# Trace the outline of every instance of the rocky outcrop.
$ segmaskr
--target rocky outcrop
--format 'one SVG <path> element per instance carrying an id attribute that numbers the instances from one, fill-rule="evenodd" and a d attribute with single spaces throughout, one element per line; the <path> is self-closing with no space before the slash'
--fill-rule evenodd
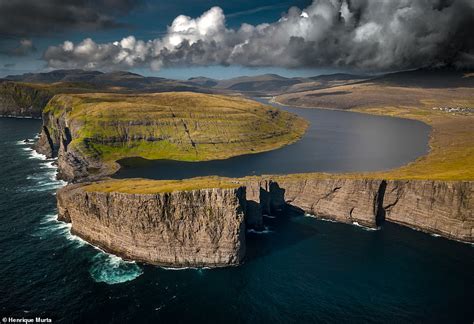
<path id="1" fill-rule="evenodd" d="M 269 180 L 246 183 L 248 192 L 254 193 L 259 191 L 260 195 L 248 195 L 248 199 L 259 205 L 261 209 L 256 211 L 248 210 L 249 214 L 254 215 L 260 212 L 264 214 L 277 214 L 286 208 L 291 207 L 297 212 L 307 213 L 345 223 L 357 223 L 364 226 L 371 227 L 377 226 L 377 216 L 380 212 L 379 190 L 383 180 L 324 179 L 292 180 L 280 180 L 275 181 Z M 252 218 L 258 219 L 257 215 Z"/>
<path id="2" fill-rule="evenodd" d="M 385 191 L 383 197 L 383 209 L 385 213 L 385 220 L 403 225 L 426 232 L 438 234 L 448 238 L 469 242 L 474 242 L 474 182 L 470 181 L 410 181 L 387 181 Z"/>
<path id="3" fill-rule="evenodd" d="M 56 115 L 52 112 L 48 111 L 43 112 L 42 117 L 43 123 L 39 139 L 35 146 L 37 152 L 45 155 L 49 158 L 58 158 L 58 178 L 70 182 L 76 182 L 84 180 L 92 180 L 97 179 L 115 172 L 119 165 L 112 164 L 103 164 L 99 157 L 89 154 L 82 154 L 77 147 L 70 145 L 81 125 L 75 121 L 70 121 L 66 114 L 68 107 L 66 106 L 63 113 Z M 54 97 L 49 104 L 55 104 Z"/>
<path id="4" fill-rule="evenodd" d="M 213 267 L 235 265 L 241 262 L 245 254 L 245 222 L 244 218 L 245 200 L 245 192 L 244 188 L 224 189 L 207 189 L 155 194 L 140 194 L 93 192 L 86 191 L 83 184 L 67 185 L 57 192 L 59 220 L 72 223 L 72 232 L 89 242 L 107 251 L 126 258 L 159 265 L 179 267 L 192 266 L 209 266 Z"/>
<path id="5" fill-rule="evenodd" d="M 42 110 L 53 95 L 51 92 L 34 86 L 12 82 L 0 82 L 0 116 L 9 117 L 25 117 L 40 118 Z"/>
<path id="6" fill-rule="evenodd" d="M 342 179 L 309 179 L 287 180 L 283 178 L 276 181 L 268 180 L 250 181 L 246 183 L 248 195 L 247 212 L 251 224 L 261 224 L 262 220 L 258 215 L 265 214 L 276 214 L 282 211 L 295 211 L 301 213 L 308 213 L 318 217 L 345 223 L 354 223 L 368 227 L 377 227 L 385 221 L 396 223 L 422 231 L 441 235 L 448 238 L 469 242 L 474 242 L 474 201 L 473 197 L 474 181 L 425 181 L 413 180 L 401 181 Z"/>

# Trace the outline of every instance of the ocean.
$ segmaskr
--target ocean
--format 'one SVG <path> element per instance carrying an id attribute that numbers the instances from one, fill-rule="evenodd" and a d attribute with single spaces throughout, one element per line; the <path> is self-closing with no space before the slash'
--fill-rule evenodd
<path id="1" fill-rule="evenodd" d="M 66 323 L 82 322 L 99 323 L 143 322 L 278 323 L 301 323 L 322 322 L 345 323 L 363 322 L 472 323 L 474 316 L 474 249 L 472 245 L 449 240 L 388 223 L 378 230 L 368 230 L 362 227 L 319 220 L 311 216 L 265 218 L 266 231 L 248 233 L 248 250 L 245 263 L 238 267 L 214 269 L 168 269 L 125 261 L 115 256 L 105 253 L 70 234 L 68 225 L 57 221 L 55 193 L 65 183 L 55 180 L 56 170 L 53 161 L 35 153 L 23 140 L 27 138 L 33 140 L 40 127 L 39 120 L 2 118 L 0 125 L 0 317 L 32 318 L 39 316 Z"/>

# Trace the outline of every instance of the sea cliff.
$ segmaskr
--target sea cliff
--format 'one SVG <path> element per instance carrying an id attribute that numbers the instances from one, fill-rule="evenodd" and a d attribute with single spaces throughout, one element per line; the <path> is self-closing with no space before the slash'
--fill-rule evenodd
<path id="1" fill-rule="evenodd" d="M 396 180 L 333 179 L 310 179 L 286 180 L 281 177 L 277 180 L 255 180 L 247 183 L 247 199 L 252 201 L 247 206 L 259 206 L 248 211 L 255 223 L 259 223 L 258 213 L 273 214 L 286 209 L 344 223 L 351 223 L 374 228 L 381 225 L 386 221 L 406 226 L 418 230 L 439 235 L 453 239 L 468 242 L 474 242 L 474 181 Z"/>
<path id="2" fill-rule="evenodd" d="M 154 264 L 178 267 L 185 266 L 226 266 L 240 264 L 245 256 L 246 228 L 262 228 L 264 215 L 285 216 L 311 216 L 372 228 L 383 227 L 384 222 L 392 222 L 418 230 L 466 242 L 474 242 L 474 202 L 473 198 L 474 182 L 467 182 L 336 179 L 274 180 L 268 179 L 236 183 L 237 188 L 203 188 L 165 192 L 159 192 L 163 182 L 141 179 L 101 181 L 96 185 L 87 183 L 69 185 L 59 190 L 57 195 L 59 219 L 71 223 L 73 233 L 109 252 L 131 259 Z M 133 180 L 146 185 L 148 193 L 139 193 L 140 189 L 133 189 Z M 115 191 L 111 188 L 124 181 L 130 186 Z M 193 179 L 183 181 L 184 187 L 192 185 Z M 157 193 L 149 193 L 155 182 Z"/>
<path id="3" fill-rule="evenodd" d="M 52 92 L 35 85 L 12 82 L 4 81 L 0 83 L 0 117 L 21 117 L 40 118 L 42 110 L 53 96 Z"/>
<path id="4" fill-rule="evenodd" d="M 245 190 L 241 188 L 218 189 L 220 188 L 153 194 L 138 194 L 99 192 L 89 192 L 81 185 L 68 185 L 57 192 L 59 220 L 72 223 L 72 233 L 101 248 L 125 258 L 160 265 L 177 267 L 198 266 L 210 266 L 215 267 L 236 265 L 241 262 L 245 254 L 245 222 L 244 218 L 245 200 Z"/>

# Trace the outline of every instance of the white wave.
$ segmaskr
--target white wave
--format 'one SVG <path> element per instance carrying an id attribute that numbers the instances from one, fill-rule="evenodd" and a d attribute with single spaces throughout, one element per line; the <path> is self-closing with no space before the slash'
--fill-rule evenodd
<path id="1" fill-rule="evenodd" d="M 97 282 L 102 282 L 108 284 L 117 284 L 133 280 L 140 276 L 144 271 L 134 262 L 125 261 L 121 258 L 111 254 L 99 253 L 93 257 L 93 263 L 89 271 L 92 278 Z"/>
<path id="2" fill-rule="evenodd" d="M 208 270 L 213 268 L 205 266 L 203 267 L 173 267 L 159 266 L 159 268 L 166 270 L 174 271 L 191 270 L 196 270 L 199 272 L 201 272 L 203 270 Z"/>
<path id="3" fill-rule="evenodd" d="M 42 119 L 38 117 L 29 116 L 25 116 L 11 115 L 6 115 L 5 117 L 13 118 L 18 119 Z"/>
<path id="4" fill-rule="evenodd" d="M 361 225 L 357 222 L 353 222 L 352 224 L 364 230 L 369 231 L 376 231 L 380 229 L 379 227 L 375 228 L 368 227 Z"/>
<path id="5" fill-rule="evenodd" d="M 331 219 L 323 218 L 317 216 L 312 214 L 307 213 L 306 212 L 304 216 L 307 217 L 314 218 L 321 221 L 329 222 L 334 223 L 339 223 L 336 221 Z"/>
<path id="6" fill-rule="evenodd" d="M 264 229 L 260 231 L 258 230 L 253 229 L 249 229 L 248 228 L 247 233 L 260 234 L 266 234 L 273 233 L 273 231 L 269 229 L 269 227 L 268 226 L 264 226 Z"/>
<path id="7" fill-rule="evenodd" d="M 77 236 L 71 234 L 71 230 L 72 224 L 60 221 L 57 219 L 58 215 L 56 214 L 47 214 L 40 223 L 40 224 L 44 225 L 40 229 L 41 231 L 51 233 L 56 233 L 65 237 L 68 241 L 77 245 L 82 246 L 88 243 Z"/>
<path id="8" fill-rule="evenodd" d="M 43 223 L 52 224 L 57 232 L 65 237 L 70 242 L 80 247 L 87 245 L 92 247 L 98 252 L 93 258 L 93 263 L 89 271 L 93 279 L 97 282 L 103 282 L 109 284 L 116 284 L 121 283 L 135 279 L 143 273 L 142 269 L 133 261 L 126 261 L 118 256 L 106 252 L 99 247 L 96 246 L 71 233 L 72 224 L 57 220 L 57 214 L 50 214 L 45 217 Z"/>
<path id="9" fill-rule="evenodd" d="M 166 270 L 175 271 L 188 270 L 192 269 L 196 270 L 198 268 L 188 267 L 168 267 L 160 266 L 160 268 Z"/>
<path id="10" fill-rule="evenodd" d="M 34 187 L 27 188 L 25 191 L 28 192 L 39 192 L 50 191 L 58 189 L 64 186 L 63 184 L 56 181 L 46 181 L 44 182 L 39 182 L 34 185 Z"/>
<path id="11" fill-rule="evenodd" d="M 32 139 L 25 139 L 29 142 L 25 142 L 25 140 L 21 140 L 14 142 L 18 145 L 22 145 L 20 146 L 27 145 L 32 145 L 35 141 L 36 137 Z"/>
<path id="12" fill-rule="evenodd" d="M 46 155 L 41 154 L 32 149 L 31 148 L 31 153 L 29 159 L 34 159 L 45 160 L 49 159 L 46 157 Z"/>
<path id="13" fill-rule="evenodd" d="M 277 216 L 267 215 L 266 214 L 262 215 L 263 217 L 271 219 L 275 219 L 276 217 Z"/>

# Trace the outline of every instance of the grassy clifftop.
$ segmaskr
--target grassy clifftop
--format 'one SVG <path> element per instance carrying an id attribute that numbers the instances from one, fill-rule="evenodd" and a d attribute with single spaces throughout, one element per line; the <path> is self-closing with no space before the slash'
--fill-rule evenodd
<path id="1" fill-rule="evenodd" d="M 23 116 L 40 117 L 43 108 L 55 93 L 41 87 L 43 86 L 25 84 L 12 82 L 0 82 L 0 115 Z"/>
<path id="2" fill-rule="evenodd" d="M 21 82 L 4 81 L 0 83 L 0 115 L 7 116 L 7 115 L 16 116 L 40 117 L 43 109 L 54 95 L 60 93 L 81 93 L 95 91 L 97 90 L 91 84 L 76 82 L 66 82 L 46 84 L 29 83 Z"/>
<path id="3" fill-rule="evenodd" d="M 179 191 L 186 191 L 203 189 L 216 188 L 228 189 L 231 188 L 237 188 L 241 186 L 241 182 L 236 180 L 226 178 L 214 177 L 204 177 L 200 178 L 196 178 L 183 180 L 166 180 L 134 179 L 109 180 L 107 181 L 96 182 L 86 186 L 84 190 L 92 192 L 98 191 L 101 192 L 118 192 L 136 194 L 152 194 Z"/>
<path id="4" fill-rule="evenodd" d="M 243 154 L 255 153 L 275 149 L 295 141 L 303 135 L 307 125 L 306 121 L 294 115 L 250 100 L 234 97 L 183 92 L 132 95 L 103 93 L 99 94 L 56 95 L 45 108 L 44 112 L 56 118 L 64 117 L 72 136 L 71 145 L 83 154 L 100 158 L 104 162 L 114 161 L 127 157 L 140 157 L 148 159 L 170 159 L 188 161 L 197 161 L 226 158 Z"/>

